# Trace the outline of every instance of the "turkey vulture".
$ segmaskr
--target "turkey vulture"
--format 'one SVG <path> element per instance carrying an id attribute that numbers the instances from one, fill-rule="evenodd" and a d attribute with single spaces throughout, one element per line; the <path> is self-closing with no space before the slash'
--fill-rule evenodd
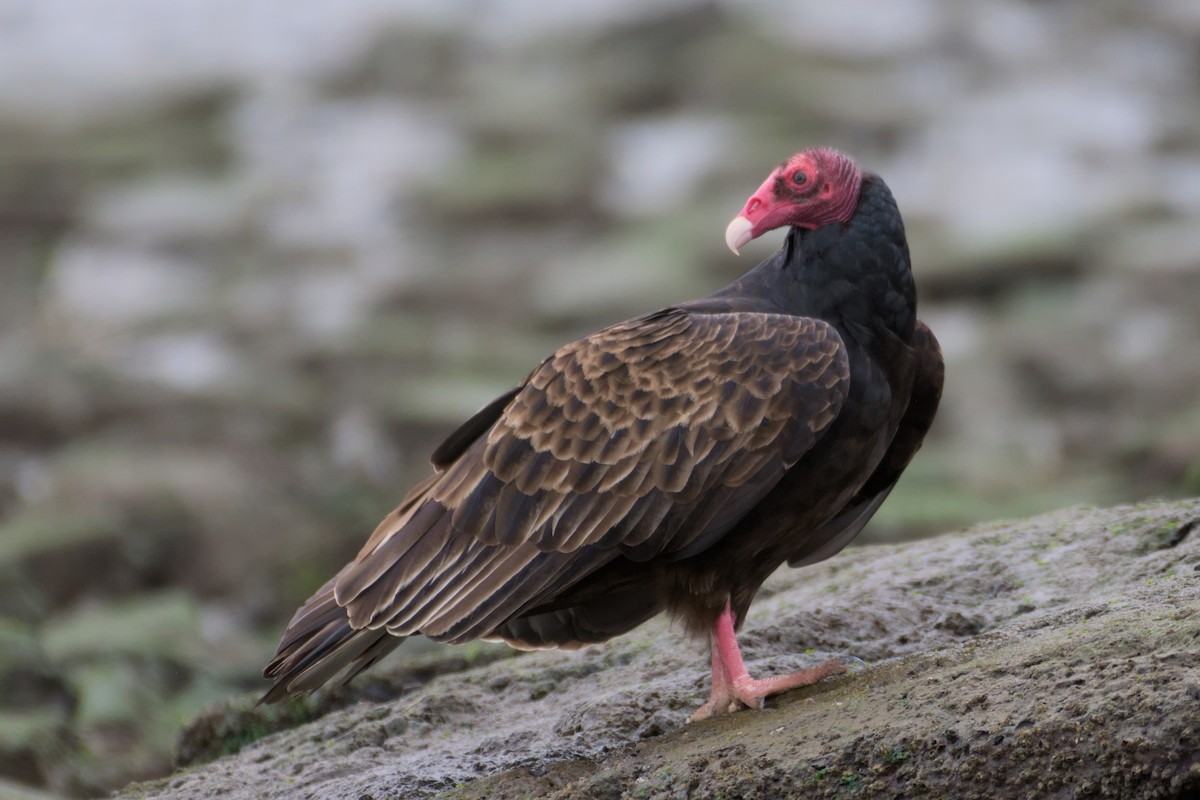
<path id="1" fill-rule="evenodd" d="M 815 148 L 793 155 L 772 172 L 726 229 L 731 250 L 773 229 L 789 226 L 782 249 L 737 280 L 713 294 L 619 323 L 559 348 L 524 380 L 461 425 L 431 455 L 434 469 L 376 529 L 356 557 L 310 598 L 293 617 L 264 676 L 275 681 L 262 702 L 317 688 L 344 670 L 343 682 L 375 663 L 410 634 L 442 642 L 499 639 L 519 648 L 571 648 L 606 641 L 667 610 L 692 633 L 711 636 L 712 694 L 693 719 L 761 705 L 764 697 L 845 671 L 836 660 L 791 675 L 755 680 L 747 673 L 735 635 L 761 583 L 783 563 L 802 567 L 841 551 L 876 511 L 924 439 L 940 399 L 944 369 L 937 340 L 915 314 L 915 291 L 902 220 L 887 184 L 834 149 Z"/>

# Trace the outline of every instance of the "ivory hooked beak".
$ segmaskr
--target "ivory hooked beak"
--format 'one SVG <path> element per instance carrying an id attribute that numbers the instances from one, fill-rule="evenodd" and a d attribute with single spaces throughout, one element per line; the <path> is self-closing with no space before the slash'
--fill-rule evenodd
<path id="1" fill-rule="evenodd" d="M 744 216 L 738 215 L 728 224 L 725 234 L 725 241 L 730 250 L 736 255 L 740 255 L 739 249 L 754 238 L 752 231 L 754 224 Z"/>

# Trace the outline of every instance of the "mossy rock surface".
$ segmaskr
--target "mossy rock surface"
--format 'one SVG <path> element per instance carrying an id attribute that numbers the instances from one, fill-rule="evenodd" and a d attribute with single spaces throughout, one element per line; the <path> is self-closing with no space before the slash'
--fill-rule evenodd
<path id="1" fill-rule="evenodd" d="M 770 700 L 766 708 L 688 725 L 687 716 L 707 695 L 707 662 L 702 649 L 659 620 L 609 644 L 576 653 L 539 653 L 473 666 L 467 658 L 425 675 L 414 674 L 410 664 L 383 665 L 347 695 L 305 703 L 301 714 L 249 708 L 248 701 L 213 712 L 183 735 L 184 750 L 208 752 L 172 778 L 127 788 L 121 798 L 290 797 L 604 798 L 909 796 L 959 798 L 1009 796 L 1192 797 L 1200 785 L 1200 499 L 1104 509 L 1074 508 L 1027 520 L 992 524 L 915 543 L 859 548 L 809 569 L 781 571 L 767 583 L 741 637 L 749 664 L 756 674 L 789 670 L 835 656 L 867 662 L 847 675 Z M 289 715 L 297 727 L 278 730 Z"/>

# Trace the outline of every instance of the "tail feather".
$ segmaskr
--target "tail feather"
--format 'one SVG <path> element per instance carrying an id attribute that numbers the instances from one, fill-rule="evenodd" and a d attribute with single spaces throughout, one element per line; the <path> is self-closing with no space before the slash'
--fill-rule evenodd
<path id="1" fill-rule="evenodd" d="M 325 628 L 332 623 L 346 620 L 345 610 L 338 606 L 333 596 L 334 579 L 318 589 L 294 614 L 285 631 L 277 648 L 276 656 L 264 670 L 264 675 L 270 678 L 272 669 L 282 660 L 281 655 L 295 646 L 302 640 L 313 637 L 316 632 Z"/>
<path id="2" fill-rule="evenodd" d="M 311 692 L 345 669 L 340 685 L 375 663 L 400 644 L 404 638 L 391 635 L 382 629 L 356 629 L 351 626 L 346 609 L 338 605 L 333 595 L 335 579 L 327 583 L 312 596 L 296 614 L 286 630 L 275 655 L 264 669 L 263 676 L 276 682 L 259 700 L 259 704 L 271 704 L 299 692 Z"/>

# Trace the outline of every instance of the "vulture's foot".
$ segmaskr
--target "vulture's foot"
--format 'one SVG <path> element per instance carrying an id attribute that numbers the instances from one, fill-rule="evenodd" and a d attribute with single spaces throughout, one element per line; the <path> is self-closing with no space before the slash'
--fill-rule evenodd
<path id="1" fill-rule="evenodd" d="M 713 626 L 712 637 L 712 688 L 709 701 L 694 712 L 690 719 L 696 721 L 737 711 L 743 707 L 761 709 L 766 697 L 815 683 L 827 677 L 847 672 L 847 665 L 837 660 L 827 661 L 811 668 L 787 674 L 760 679 L 751 678 L 745 665 L 735 636 L 733 616 L 728 605 Z"/>

